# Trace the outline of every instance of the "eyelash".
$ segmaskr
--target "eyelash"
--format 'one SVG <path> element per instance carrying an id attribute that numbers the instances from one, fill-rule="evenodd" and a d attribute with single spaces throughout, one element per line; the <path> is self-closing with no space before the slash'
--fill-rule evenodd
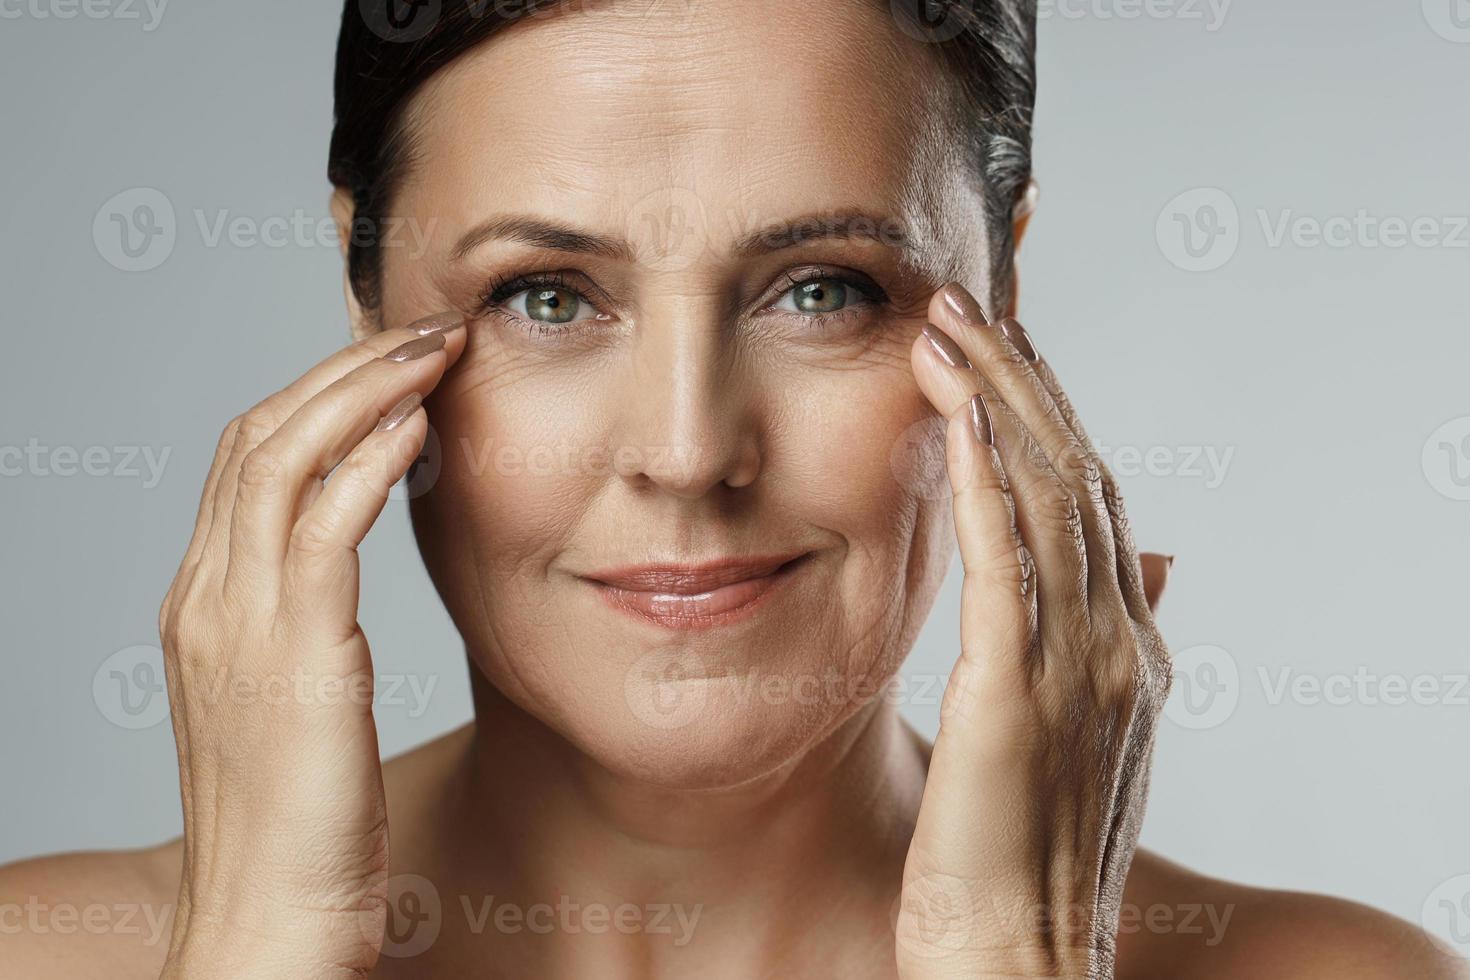
<path id="1" fill-rule="evenodd" d="M 568 285 L 565 273 L 560 271 L 531 273 L 497 278 L 488 283 L 479 300 L 480 315 L 497 315 L 535 336 L 550 334 L 564 334 L 598 321 L 581 321 L 560 325 L 530 321 L 501 307 L 502 303 L 524 291 L 538 289 L 554 289 L 570 291 L 582 302 L 599 309 L 581 290 Z M 834 281 L 857 291 L 865 304 L 876 305 L 887 301 L 888 297 L 882 287 L 866 276 L 857 273 L 813 269 L 799 277 L 785 273 L 788 285 L 773 302 L 778 302 L 794 290 L 813 282 Z M 836 312 L 823 314 L 806 314 L 790 311 L 778 311 L 783 315 L 811 322 L 831 323 L 843 320 L 862 308 L 850 306 Z"/>
<path id="2" fill-rule="evenodd" d="M 783 315 L 796 317 L 803 320 L 822 323 L 827 325 L 844 320 L 860 312 L 863 305 L 878 305 L 887 301 L 888 297 L 882 287 L 866 276 L 857 273 L 832 270 L 811 269 L 800 277 L 785 274 L 789 286 L 777 297 L 778 301 L 785 298 L 792 291 L 813 282 L 826 281 L 837 282 L 858 292 L 862 301 L 862 305 L 846 307 L 833 313 L 821 314 L 806 314 L 790 311 L 780 311 Z"/>
<path id="3" fill-rule="evenodd" d="M 568 286 L 565 273 L 559 272 L 542 272 L 494 278 L 485 288 L 479 300 L 479 316 L 495 315 L 535 336 L 546 334 L 565 334 L 579 327 L 585 326 L 588 321 L 564 325 L 558 325 L 526 320 L 518 315 L 499 307 L 504 301 L 524 291 L 538 289 L 554 289 L 572 291 L 580 300 L 594 306 L 581 290 Z"/>

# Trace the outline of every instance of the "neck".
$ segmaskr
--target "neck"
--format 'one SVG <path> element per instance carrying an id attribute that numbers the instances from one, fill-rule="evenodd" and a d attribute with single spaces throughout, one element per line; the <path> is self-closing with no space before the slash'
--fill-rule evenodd
<path id="1" fill-rule="evenodd" d="M 646 924 L 659 914 L 673 934 L 629 935 L 612 928 L 604 938 L 630 952 L 630 971 L 648 975 L 649 965 L 676 944 L 678 972 L 688 976 L 691 959 L 703 951 L 719 956 L 726 971 L 733 956 L 819 950 L 811 934 L 854 934 L 831 926 L 858 917 L 883 918 L 894 903 L 922 787 L 924 763 L 912 733 L 885 699 L 874 699 L 797 759 L 741 785 L 717 789 L 683 790 L 651 785 L 612 773 L 475 677 L 476 724 L 462 736 L 445 790 L 449 798 L 434 801 L 442 828 L 444 813 L 456 814 L 440 859 L 432 862 L 454 887 L 440 897 L 447 903 L 494 894 L 496 904 L 576 906 L 565 914 L 574 918 L 598 908 L 638 907 Z M 555 948 L 563 958 L 571 945 L 543 935 L 538 956 Z M 763 973 L 764 965 L 748 960 L 747 976 Z M 891 945 L 891 932 L 879 923 L 876 936 Z M 598 954 L 607 965 L 607 943 Z"/>

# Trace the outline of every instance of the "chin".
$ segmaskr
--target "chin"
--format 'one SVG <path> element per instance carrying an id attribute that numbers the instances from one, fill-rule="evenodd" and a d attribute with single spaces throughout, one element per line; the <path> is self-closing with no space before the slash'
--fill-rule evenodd
<path id="1" fill-rule="evenodd" d="M 487 679 L 542 724 L 611 776 L 669 790 L 704 791 L 740 788 L 777 773 L 802 759 L 871 700 L 869 694 L 898 668 L 898 659 L 861 672 L 878 680 L 855 684 L 851 675 L 832 666 L 803 667 L 800 652 L 786 648 L 789 658 L 778 671 L 728 664 L 709 671 L 707 659 L 687 647 L 634 651 L 625 668 L 607 648 L 597 664 L 576 659 L 559 661 L 556 676 L 537 674 L 547 689 L 533 691 L 500 683 L 511 679 L 488 674 Z M 523 680 L 531 673 L 518 668 L 510 673 Z M 583 670 L 565 669 L 580 661 Z"/>
<path id="2" fill-rule="evenodd" d="M 607 701 L 625 700 L 629 710 L 611 712 L 602 726 L 577 726 L 580 730 L 564 732 L 584 753 L 615 775 L 670 790 L 733 790 L 769 776 L 798 761 L 860 706 L 768 703 L 735 678 L 633 681 Z"/>

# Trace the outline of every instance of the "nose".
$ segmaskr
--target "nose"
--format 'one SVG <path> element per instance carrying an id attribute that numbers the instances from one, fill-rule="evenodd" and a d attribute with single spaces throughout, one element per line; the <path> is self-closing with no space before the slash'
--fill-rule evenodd
<path id="1" fill-rule="evenodd" d="M 692 317 L 686 300 L 682 315 L 645 319 L 637 328 L 632 354 L 615 398 L 612 453 L 615 471 L 627 482 L 640 487 L 656 487 L 679 498 L 696 499 L 720 487 L 739 488 L 753 483 L 762 467 L 754 383 L 727 342 L 716 311 Z"/>

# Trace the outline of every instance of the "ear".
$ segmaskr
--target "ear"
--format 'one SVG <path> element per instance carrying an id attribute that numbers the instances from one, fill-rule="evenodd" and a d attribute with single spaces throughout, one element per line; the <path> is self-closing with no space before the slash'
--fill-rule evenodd
<path id="1" fill-rule="evenodd" d="M 1146 601 L 1151 612 L 1157 612 L 1158 606 L 1168 579 L 1170 570 L 1174 561 L 1174 557 L 1153 553 L 1141 553 L 1139 556 Z"/>
<path id="2" fill-rule="evenodd" d="M 356 340 L 360 340 L 378 331 L 378 325 L 375 317 L 363 308 L 352 286 L 347 259 L 354 225 L 355 205 L 351 192 L 338 186 L 332 194 L 329 206 L 337 232 L 340 250 L 343 260 L 343 288 L 352 336 Z"/>
<path id="3" fill-rule="evenodd" d="M 1039 186 L 1034 177 L 1029 179 L 1025 185 L 1017 194 L 1012 213 L 1012 243 L 1013 253 L 1018 252 L 1028 227 L 1030 219 L 1036 208 L 1039 196 Z M 1005 314 L 1013 317 L 1017 315 L 1020 291 L 1018 265 L 1013 261 L 1012 270 L 1012 281 L 1010 293 L 1010 305 Z"/>

